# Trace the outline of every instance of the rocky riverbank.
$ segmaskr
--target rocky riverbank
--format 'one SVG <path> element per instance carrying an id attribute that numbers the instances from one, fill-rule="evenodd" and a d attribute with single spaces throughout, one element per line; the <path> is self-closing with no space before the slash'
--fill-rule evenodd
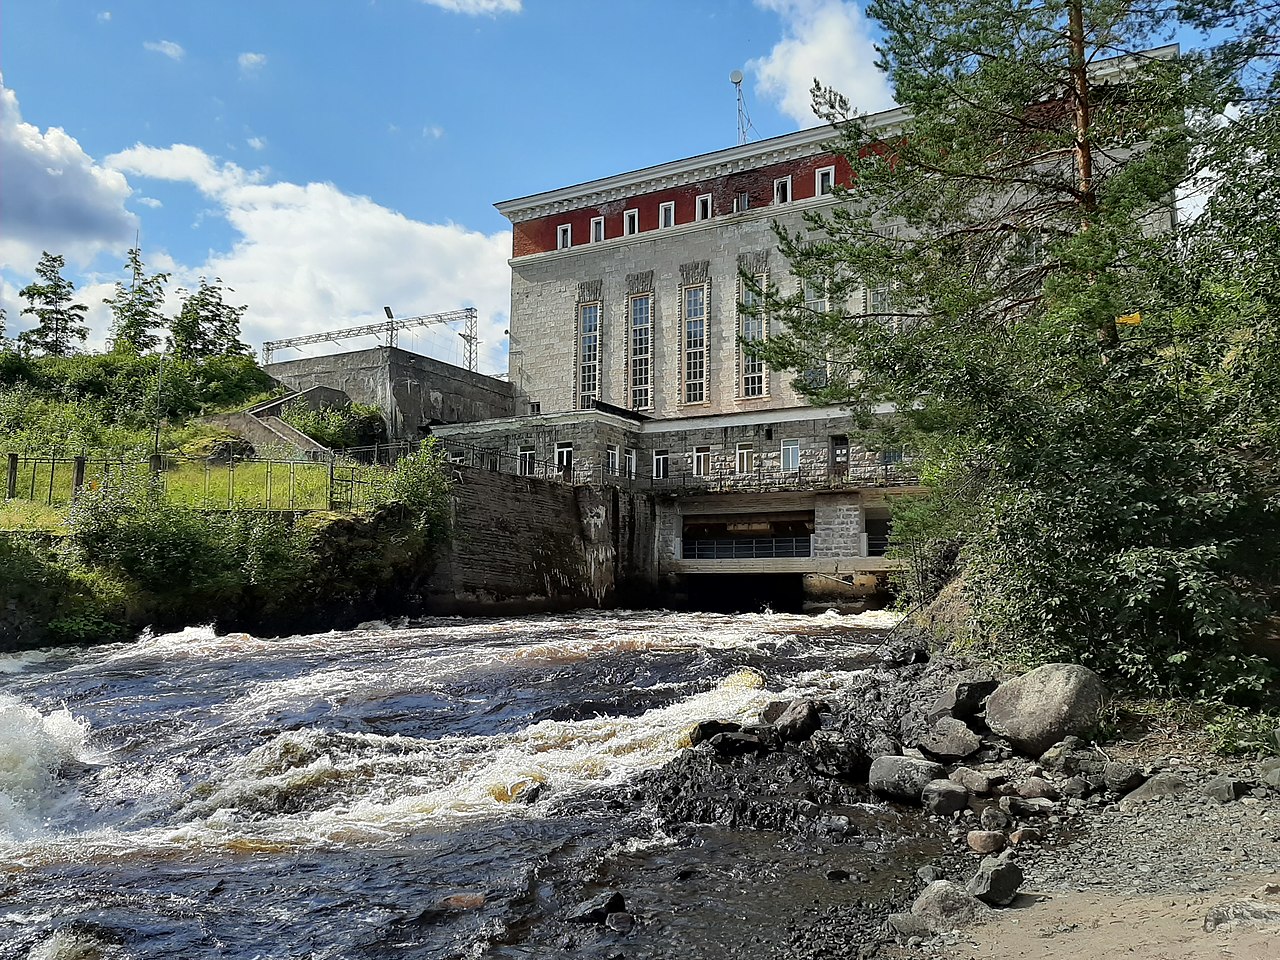
<path id="1" fill-rule="evenodd" d="M 684 843 L 706 824 L 733 831 L 769 831 L 831 856 L 815 864 L 829 885 L 858 884 L 860 898 L 818 896 L 752 956 L 785 958 L 1042 956 L 1052 938 L 1108 939 L 1104 917 L 1069 913 L 1080 904 L 1172 897 L 1163 908 L 1203 947 L 1233 936 L 1248 949 L 1280 939 L 1280 888 L 1263 884 L 1280 876 L 1280 759 L 1251 763 L 1155 750 L 1145 743 L 1098 744 L 1091 739 L 1106 692 L 1097 676 L 1079 666 L 1055 665 L 1012 679 L 948 658 L 933 659 L 912 643 L 883 647 L 879 661 L 829 701 L 776 702 L 756 722 L 744 725 L 711 718 L 689 731 L 690 748 L 613 799 L 620 808 L 656 817 Z M 570 942 L 595 957 L 659 956 L 648 949 L 628 950 L 628 940 L 644 932 L 644 908 L 611 901 L 616 909 L 576 920 Z M 612 877 L 620 896 L 625 896 L 625 871 Z M 1237 956 L 1280 956 L 1276 951 Z M 896 819 L 887 830 L 885 810 Z"/>

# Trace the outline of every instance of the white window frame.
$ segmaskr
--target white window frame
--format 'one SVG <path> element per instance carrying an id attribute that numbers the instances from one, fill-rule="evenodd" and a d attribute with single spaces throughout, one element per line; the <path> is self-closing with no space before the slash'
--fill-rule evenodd
<path id="1" fill-rule="evenodd" d="M 536 448 L 532 445 L 522 445 L 518 447 L 517 458 L 517 474 L 521 476 L 530 476 L 534 475 L 536 465 L 535 460 Z"/>
<path id="2" fill-rule="evenodd" d="M 636 476 L 638 456 L 636 447 L 626 447 L 624 450 L 624 467 L 627 478 L 634 480 Z"/>
<path id="3" fill-rule="evenodd" d="M 749 357 L 744 346 L 744 341 L 757 339 L 764 340 L 768 339 L 768 318 L 762 314 L 752 319 L 741 307 L 746 303 L 749 292 L 743 279 L 739 278 L 737 337 L 738 366 L 737 387 L 739 398 L 753 400 L 769 397 L 769 370 L 762 360 Z M 747 323 L 758 324 L 759 337 L 747 337 Z M 748 388 L 748 377 L 759 378 L 758 392 L 750 392 Z M 755 278 L 759 286 L 764 289 L 767 283 L 767 275 L 761 274 Z"/>
<path id="4" fill-rule="evenodd" d="M 619 447 L 615 444 L 608 444 L 606 447 L 606 469 L 609 476 L 617 476 L 619 472 Z"/>
<path id="5" fill-rule="evenodd" d="M 676 206 L 674 201 L 663 202 L 659 206 L 659 229 L 665 229 L 676 226 Z"/>
<path id="6" fill-rule="evenodd" d="M 655 449 L 652 454 L 652 477 L 655 479 L 668 479 L 670 475 L 670 456 L 669 449 Z"/>
<path id="7" fill-rule="evenodd" d="M 826 313 L 829 309 L 829 285 L 825 278 L 814 280 L 801 280 L 801 290 L 805 308 L 815 313 Z M 821 290 L 821 297 L 811 296 L 811 292 Z M 818 304 L 822 306 L 813 306 Z"/>
<path id="8" fill-rule="evenodd" d="M 571 249 L 572 245 L 572 224 L 562 224 L 557 226 L 557 250 Z"/>
<path id="9" fill-rule="evenodd" d="M 631 408 L 637 410 L 652 409 L 654 404 L 653 366 L 654 345 L 653 340 L 654 330 L 653 315 L 655 300 L 652 291 L 630 295 L 627 302 L 627 342 L 628 346 L 627 393 Z M 637 301 L 646 301 L 647 323 L 636 326 L 637 315 L 636 307 Z"/>
<path id="10" fill-rule="evenodd" d="M 708 403 L 708 386 L 710 282 L 697 283 L 679 286 L 679 312 L 681 344 L 680 368 L 681 402 L 687 405 Z M 701 336 L 693 336 L 692 320 L 688 314 L 690 294 L 701 290 L 701 314 L 696 319 L 701 321 Z"/>
<path id="11" fill-rule="evenodd" d="M 710 219 L 713 214 L 713 199 L 712 194 L 703 194 L 696 197 L 695 214 L 695 221 L 702 221 Z"/>
<path id="12" fill-rule="evenodd" d="M 733 209 L 735 213 L 739 213 L 747 211 L 750 207 L 750 195 L 749 191 L 743 190 L 735 193 Z"/>
<path id="13" fill-rule="evenodd" d="M 600 395 L 602 328 L 603 307 L 601 301 L 590 301 L 577 303 L 576 322 L 575 380 L 576 386 L 575 409 L 591 409 Z M 594 324 L 589 329 L 586 320 L 589 315 L 594 316 Z"/>
<path id="14" fill-rule="evenodd" d="M 836 169 L 834 165 L 830 165 L 815 170 L 815 197 L 829 196 L 833 194 L 836 183 Z M 825 191 L 822 188 L 824 175 L 829 176 L 829 189 Z"/>
<path id="15" fill-rule="evenodd" d="M 562 474 L 566 472 L 572 473 L 574 458 L 574 450 L 572 442 L 557 442 L 555 446 L 555 465 L 558 472 Z"/>
<path id="16" fill-rule="evenodd" d="M 591 218 L 591 242 L 595 243 L 602 242 L 606 239 L 605 228 L 605 218 L 601 216 Z"/>
<path id="17" fill-rule="evenodd" d="M 624 210 L 623 217 L 624 231 L 623 229 L 624 236 L 631 236 L 639 233 L 639 209 L 632 209 Z"/>
<path id="18" fill-rule="evenodd" d="M 541 415 L 541 402 L 531 400 L 529 403 L 529 415 Z"/>
<path id="19" fill-rule="evenodd" d="M 773 193 L 774 205 L 780 205 L 788 204 L 793 200 L 792 183 L 792 178 L 789 174 L 788 176 L 774 179 Z"/>
<path id="20" fill-rule="evenodd" d="M 800 468 L 800 441 L 796 439 L 782 439 L 780 446 L 780 470 L 787 472 L 798 472 Z"/>
<path id="21" fill-rule="evenodd" d="M 754 472 L 755 466 L 754 442 L 737 442 L 736 447 L 735 469 L 737 474 L 744 475 Z"/>
<path id="22" fill-rule="evenodd" d="M 696 477 L 710 477 L 711 453 L 712 447 L 708 445 L 699 445 L 694 448 L 692 460 L 692 475 Z"/>

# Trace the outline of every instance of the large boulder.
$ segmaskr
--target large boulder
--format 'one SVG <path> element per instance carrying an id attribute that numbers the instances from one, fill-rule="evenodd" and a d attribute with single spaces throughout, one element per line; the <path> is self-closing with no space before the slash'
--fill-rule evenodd
<path id="1" fill-rule="evenodd" d="M 838 733 L 818 730 L 801 746 L 802 754 L 812 769 L 825 776 L 848 781 L 865 782 L 870 761 L 861 745 Z"/>
<path id="2" fill-rule="evenodd" d="M 1157 774 L 1123 797 L 1122 803 L 1128 804 L 1148 802 L 1178 796 L 1186 791 L 1188 785 L 1178 775 L 1172 772 L 1163 772 Z"/>
<path id="3" fill-rule="evenodd" d="M 1107 698 L 1106 689 L 1098 675 L 1083 666 L 1071 664 L 1048 664 L 1001 685 L 986 700 L 986 722 L 992 730 L 1008 739 L 1019 751 L 1031 756 L 1039 756 L 1066 736 L 1082 734 L 1094 725 Z"/>
<path id="4" fill-rule="evenodd" d="M 817 708 L 811 701 L 798 699 L 790 704 L 774 722 L 774 726 L 783 741 L 800 742 L 809 738 L 820 727 L 820 716 Z"/>
<path id="5" fill-rule="evenodd" d="M 909 802 L 919 802 L 924 789 L 932 781 L 945 778 L 944 768 L 936 762 L 902 756 L 881 756 L 871 764 L 868 781 L 872 791 L 883 797 Z"/>
<path id="6" fill-rule="evenodd" d="M 958 885 L 946 880 L 940 880 L 929 884 L 912 905 L 911 914 L 922 920 L 932 933 L 941 933 L 986 920 L 993 914 L 989 908 Z"/>
<path id="7" fill-rule="evenodd" d="M 927 715 L 930 720 L 948 717 L 965 720 L 975 716 L 980 712 L 983 702 L 1000 684 L 995 680 L 977 680 L 961 682 L 951 687 L 935 700 Z"/>
<path id="8" fill-rule="evenodd" d="M 917 745 L 923 752 L 947 762 L 959 761 L 976 753 L 981 746 L 981 739 L 963 721 L 944 716 L 935 722 L 917 741 Z"/>
<path id="9" fill-rule="evenodd" d="M 1020 867 L 1006 854 L 999 857 L 987 857 L 983 859 L 974 877 L 970 880 L 965 889 L 968 894 L 992 906 L 1006 906 L 1014 900 L 1023 881 L 1023 874 Z"/>
<path id="10" fill-rule="evenodd" d="M 968 800 L 968 792 L 963 786 L 948 779 L 932 781 L 926 785 L 921 794 L 922 803 L 928 812 L 940 816 L 948 817 L 966 807 Z"/>

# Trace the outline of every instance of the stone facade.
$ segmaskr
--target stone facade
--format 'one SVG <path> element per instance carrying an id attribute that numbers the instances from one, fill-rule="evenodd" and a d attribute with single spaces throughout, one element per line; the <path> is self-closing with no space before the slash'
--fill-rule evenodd
<path id="1" fill-rule="evenodd" d="M 860 497 L 836 496 L 817 496 L 815 503 L 815 525 L 813 545 L 814 556 L 820 558 L 838 558 L 867 555 L 863 534 L 863 505 Z"/>

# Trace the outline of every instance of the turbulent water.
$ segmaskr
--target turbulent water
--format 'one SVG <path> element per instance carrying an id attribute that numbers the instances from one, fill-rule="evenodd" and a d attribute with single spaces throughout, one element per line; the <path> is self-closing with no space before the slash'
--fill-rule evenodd
<path id="1" fill-rule="evenodd" d="M 613 787 L 672 758 L 693 722 L 712 717 L 750 720 L 781 693 L 832 691 L 866 662 L 877 621 L 857 618 L 640 613 L 482 620 L 444 619 L 272 640 L 196 629 L 90 650 L 48 650 L 0 662 L 0 959 L 89 960 L 94 957 L 345 958 L 543 956 L 526 919 L 558 864 L 574 864 L 591 848 L 597 871 L 666 872 L 689 860 L 656 825 L 620 815 L 600 799 Z M 717 956 L 733 939 L 735 897 L 766 897 L 742 877 L 699 893 L 700 909 L 651 901 L 683 948 L 671 956 Z M 699 841 L 711 877 L 734 877 L 734 863 L 775 864 L 759 840 L 720 834 Z"/>

